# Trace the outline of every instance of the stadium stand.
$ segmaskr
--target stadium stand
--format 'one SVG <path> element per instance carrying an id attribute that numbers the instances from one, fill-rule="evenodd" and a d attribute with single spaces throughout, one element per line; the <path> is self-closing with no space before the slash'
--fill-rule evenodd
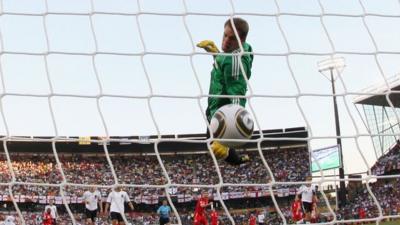
<path id="1" fill-rule="evenodd" d="M 81 196 L 84 190 L 71 184 L 89 184 L 112 185 L 114 181 L 109 165 L 104 154 L 90 152 L 80 153 L 62 152 L 59 156 L 65 176 L 69 185 L 65 189 L 69 205 L 77 222 L 82 222 L 84 218 L 82 211 L 83 206 Z M 224 186 L 221 190 L 224 201 L 234 219 L 237 224 L 247 224 L 250 214 L 257 214 L 262 213 L 266 215 L 266 224 L 280 224 L 282 220 L 275 209 L 269 192 L 266 187 L 256 186 L 239 187 L 235 186 Z M 186 184 L 218 184 L 218 178 L 214 164 L 207 152 L 195 151 L 197 152 L 166 152 L 161 155 L 161 159 L 173 183 Z M 167 183 L 158 160 L 153 154 L 145 153 L 114 153 L 109 154 L 119 182 L 127 184 L 154 184 L 161 185 Z M 11 189 L 15 199 L 23 213 L 26 222 L 30 225 L 41 224 L 41 216 L 45 205 L 49 199 L 54 199 L 61 216 L 58 224 L 69 224 L 71 220 L 62 203 L 58 187 L 31 185 L 14 184 Z M 54 157 L 51 153 L 11 152 L 10 157 L 13 170 L 17 182 L 60 184 L 63 180 Z M 285 148 L 264 148 L 263 154 L 273 174 L 276 181 L 304 181 L 309 172 L 309 157 L 308 148 L 304 146 L 293 146 Z M 224 183 L 268 183 L 271 178 L 262 162 L 258 151 L 244 150 L 251 158 L 253 162 L 237 167 L 221 162 L 219 166 Z M 134 215 L 127 218 L 133 224 L 156 224 L 158 220 L 155 210 L 165 196 L 165 190 L 161 188 L 127 188 L 128 193 L 136 205 Z M 395 178 L 391 179 L 385 178 L 369 184 L 371 191 L 376 197 L 383 211 L 383 215 L 398 215 L 400 211 L 400 181 Z M 337 219 L 374 218 L 378 216 L 378 208 L 364 184 L 356 190 L 355 197 L 350 199 L 346 207 L 336 211 Z M 179 212 L 183 224 L 192 224 L 194 204 L 200 192 L 199 189 L 178 187 L 170 191 L 173 201 Z M 388 152 L 379 159 L 371 169 L 372 173 L 376 175 L 398 174 L 399 172 L 394 162 L 398 162 L 400 145 L 398 141 Z M 286 186 L 281 185 L 273 187 L 273 192 L 287 223 L 293 223 L 291 216 L 290 206 L 298 185 Z M 0 214 L 5 215 L 16 215 L 13 205 L 9 197 L 8 186 L 2 184 L 0 191 Z M 0 153 L 0 183 L 6 183 L 11 181 L 11 176 L 5 155 Z M 333 216 L 328 213 L 324 202 L 320 201 L 318 206 L 321 210 L 316 222 L 324 222 L 332 220 Z M 229 219 L 218 205 L 220 220 L 223 224 L 229 224 Z M 100 190 L 104 199 L 110 190 L 105 188 Z M 97 224 L 107 224 L 106 218 L 100 218 Z M 334 205 L 334 198 L 328 195 L 329 204 Z"/>
<path id="2" fill-rule="evenodd" d="M 395 174 L 399 174 L 400 170 L 400 141 L 398 140 L 394 146 L 385 154 L 381 156 L 373 166 L 372 165 L 371 171 L 373 175 L 384 175 Z"/>
<path id="3" fill-rule="evenodd" d="M 41 217 L 44 207 L 50 199 L 54 199 L 61 216 L 58 224 L 69 224 L 71 221 L 62 202 L 58 187 L 36 185 L 32 183 L 43 183 L 60 184 L 63 180 L 54 156 L 48 148 L 48 144 L 32 143 L 19 146 L 14 143 L 8 146 L 13 171 L 17 182 L 26 182 L 31 184 L 12 184 L 12 191 L 14 198 L 22 212 L 27 224 L 41 224 Z M 114 184 L 114 177 L 100 145 L 94 143 L 90 146 L 74 146 L 68 145 L 59 147 L 59 157 L 66 180 L 70 184 L 65 189 L 67 200 L 76 220 L 81 223 L 85 217 L 82 213 L 83 206 L 81 196 L 84 190 L 71 184 L 87 184 L 110 185 Z M 172 183 L 183 184 L 215 184 L 219 182 L 215 166 L 208 152 L 194 148 L 192 151 L 188 150 L 171 151 L 171 150 L 162 151 L 161 158 Z M 152 184 L 161 185 L 167 183 L 158 160 L 155 155 L 145 149 L 141 152 L 122 149 L 115 150 L 112 142 L 110 148 L 110 157 L 117 176 L 118 182 L 128 184 Z M 302 181 L 309 173 L 309 158 L 308 149 L 304 143 L 293 142 L 293 145 L 277 147 L 276 143 L 264 143 L 263 155 L 270 167 L 276 181 Z M 272 205 L 270 194 L 266 187 L 256 186 L 245 187 L 231 186 L 224 186 L 221 190 L 225 202 L 236 221 L 247 221 L 250 211 Z M 239 167 L 232 166 L 223 162 L 218 164 L 224 183 L 266 183 L 270 181 L 271 177 L 261 160 L 259 152 L 245 147 L 242 153 L 249 155 L 252 161 Z M 161 199 L 165 198 L 165 190 L 161 188 L 130 188 L 125 188 L 135 204 L 135 213 L 129 219 L 132 224 L 153 224 L 159 219 L 154 212 Z M 171 190 L 172 199 L 180 214 L 183 224 L 192 224 L 192 220 L 194 205 L 201 190 L 197 189 L 177 187 Z M 0 214 L 6 215 L 11 214 L 17 216 L 13 205 L 10 200 L 8 186 L 3 184 L 0 189 Z M 280 186 L 273 189 L 275 196 L 281 195 L 280 204 L 287 205 L 295 192 L 294 187 Z M 5 154 L 0 154 L 0 183 L 6 183 L 11 181 L 11 175 Z M 221 221 L 227 221 L 228 217 L 218 207 Z M 111 189 L 104 188 L 100 190 L 104 200 Z M 102 218 L 97 222 L 101 224 L 107 224 L 106 220 Z M 271 207 L 271 215 L 276 215 L 275 209 Z M 78 149 L 82 150 L 77 153 L 70 149 Z M 243 214 L 243 207 L 249 209 Z M 126 148 L 125 144 L 117 147 Z M 284 214 L 290 216 L 289 210 Z"/>
<path id="4" fill-rule="evenodd" d="M 218 184 L 218 177 L 213 162 L 208 154 L 183 154 L 181 155 L 163 155 L 162 160 L 173 183 L 182 184 Z M 68 183 L 79 184 L 87 184 L 110 185 L 114 183 L 113 177 L 105 156 L 101 154 L 95 155 L 72 154 L 59 156 Z M 112 155 L 111 159 L 119 181 L 123 184 L 154 184 L 159 185 L 166 183 L 160 166 L 155 156 L 125 155 Z M 11 154 L 12 166 L 17 181 L 32 183 L 49 183 L 58 184 L 62 182 L 62 177 L 53 156 L 46 154 L 19 154 Z M 309 165 L 308 150 L 304 148 L 292 148 L 276 151 L 265 151 L 264 156 L 273 171 L 276 181 L 302 181 L 309 172 L 308 169 Z M 262 164 L 258 151 L 250 151 L 249 154 L 253 161 L 240 167 L 236 167 L 224 163 L 220 164 L 221 173 L 225 183 L 267 183 L 270 178 L 266 169 Z M 47 194 L 54 195 L 58 194 L 46 187 L 36 186 L 27 188 L 18 185 L 13 189 L 14 195 L 35 196 L 42 196 Z M 4 154 L 0 158 L 0 172 L 5 175 L 0 177 L 0 182 L 9 182 L 11 177 Z M 70 192 L 71 196 L 80 196 L 77 188 L 78 193 Z M 227 191 L 236 191 L 234 187 L 228 187 Z M 106 196 L 108 190 L 104 190 L 102 194 Z M 258 189 L 251 187 L 252 192 Z M 163 194 L 161 193 L 152 193 L 148 194 Z"/>

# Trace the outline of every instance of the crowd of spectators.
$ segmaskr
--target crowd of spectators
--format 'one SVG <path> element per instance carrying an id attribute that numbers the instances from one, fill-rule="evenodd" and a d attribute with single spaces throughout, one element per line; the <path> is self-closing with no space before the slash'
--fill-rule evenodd
<path id="1" fill-rule="evenodd" d="M 381 209 L 384 216 L 397 215 L 400 213 L 400 178 L 393 177 L 381 178 L 378 176 L 385 175 L 400 175 L 400 141 L 397 142 L 386 154 L 382 155 L 372 167 L 371 169 L 372 175 L 378 175 L 376 182 L 369 183 L 371 194 L 368 190 L 366 184 L 363 184 L 361 188 L 356 189 L 355 199 L 349 199 L 349 203 L 346 207 L 339 210 L 338 214 L 344 219 L 355 218 L 359 218 L 360 211 L 365 211 L 365 218 L 373 218 L 379 216 L 379 208 Z M 374 195 L 378 203 L 375 202 L 371 193 Z"/>
<path id="2" fill-rule="evenodd" d="M 0 155 L 0 182 L 5 183 L 10 182 L 14 176 L 16 182 L 25 182 L 30 184 L 14 184 L 11 191 L 14 195 L 37 196 L 60 196 L 60 188 L 37 184 L 60 184 L 65 180 L 68 184 L 64 190 L 67 195 L 81 197 L 83 188 L 73 184 L 83 184 L 114 185 L 116 178 L 119 183 L 126 184 L 153 185 L 162 185 L 168 182 L 158 159 L 155 155 L 124 154 L 113 154 L 109 156 L 109 161 L 104 154 L 58 154 L 60 164 L 59 166 L 53 154 L 16 154 L 10 153 L 10 158 L 12 173 L 5 154 Z M 208 153 L 178 154 L 164 154 L 160 156 L 166 172 L 172 183 L 181 184 L 206 184 L 211 185 L 220 183 L 216 165 L 220 171 L 224 183 L 234 183 L 251 184 L 258 183 L 265 184 L 272 180 L 271 175 L 261 159 L 259 151 L 247 151 L 240 154 L 249 154 L 251 162 L 238 166 L 232 166 L 222 161 L 215 164 Z M 308 148 L 271 149 L 261 152 L 276 181 L 302 181 L 309 173 L 309 165 Z M 141 195 L 165 195 L 163 188 L 126 188 L 132 199 Z M 137 214 L 132 220 L 132 224 L 153 224 L 158 218 L 153 214 Z M 36 210 L 23 211 L 27 224 L 40 223 L 41 207 Z M 232 186 L 226 186 L 221 190 L 225 192 L 262 190 L 261 186 L 251 186 L 247 188 Z M 190 194 L 197 195 L 198 193 L 189 188 L 177 187 L 174 194 Z M 182 220 L 183 224 L 191 224 L 191 215 L 183 213 Z M 8 186 L 0 186 L 0 195 L 9 195 Z M 238 214 L 232 214 L 236 222 L 246 219 L 248 217 Z M 69 215 L 65 212 L 61 214 L 60 221 L 70 222 Z M 111 188 L 101 188 L 102 195 L 106 197 Z M 78 213 L 74 215 L 78 223 L 84 216 Z M 227 217 L 222 214 L 220 220 L 227 220 Z M 116 177 L 114 177 L 111 168 L 115 171 Z M 104 223 L 99 220 L 99 224 Z M 159 203 L 158 199 L 154 202 Z"/>
<path id="3" fill-rule="evenodd" d="M 53 155 L 47 154 L 10 154 L 12 170 L 17 182 L 60 184 L 65 177 L 67 184 L 66 191 L 71 196 L 81 196 L 82 189 L 74 184 L 114 185 L 116 178 L 120 184 L 154 185 L 162 185 L 167 183 L 167 179 L 158 160 L 155 155 L 139 155 L 135 154 L 125 155 L 110 155 L 110 160 L 116 175 L 114 178 L 109 161 L 104 154 L 93 155 L 85 154 L 59 155 L 61 170 Z M 208 153 L 195 153 L 193 154 L 175 154 L 161 155 L 161 159 L 170 179 L 173 184 L 202 184 L 211 185 L 220 183 L 216 166 Z M 275 181 L 302 181 L 309 172 L 309 163 L 308 150 L 304 148 L 293 148 L 291 149 L 267 150 L 263 151 L 263 155 L 274 176 Z M 232 166 L 223 162 L 217 162 L 224 183 L 258 183 L 265 184 L 271 180 L 271 176 L 261 159 L 258 151 L 249 151 L 244 153 L 250 156 L 251 162 L 238 166 Z M 17 184 L 13 186 L 13 194 L 18 195 L 58 195 L 59 188 L 46 186 Z M 0 182 L 6 183 L 11 181 L 12 177 L 5 155 L 0 155 Z M 164 188 L 131 188 L 127 191 L 133 197 L 141 194 L 156 195 L 164 195 Z M 241 187 L 228 186 L 222 191 L 237 191 Z M 176 193 L 190 193 L 190 190 L 178 187 Z M 1 186 L 0 194 L 8 194 L 7 186 Z M 107 195 L 109 189 L 101 189 L 103 196 Z M 251 191 L 258 187 L 250 187 Z"/>
<path id="4" fill-rule="evenodd" d="M 17 182 L 60 184 L 65 179 L 68 184 L 65 190 L 69 196 L 81 196 L 83 188 L 73 184 L 84 184 L 113 185 L 117 181 L 124 184 L 155 185 L 162 185 L 168 182 L 158 158 L 154 155 L 127 154 L 123 155 L 110 155 L 111 166 L 105 154 L 59 154 L 61 165 L 57 164 L 53 154 L 10 154 L 12 173 L 5 155 L 0 156 L 0 183 L 6 183 L 11 181 L 14 175 Z M 167 154 L 161 155 L 162 162 L 169 179 L 174 184 L 206 184 L 211 185 L 220 183 L 216 166 L 218 167 L 224 183 L 232 183 L 251 184 L 255 183 L 264 184 L 269 182 L 272 178 L 279 182 L 303 181 L 309 173 L 309 154 L 307 148 L 292 148 L 288 149 L 263 150 L 263 156 L 273 176 L 262 161 L 258 151 L 241 152 L 250 156 L 252 162 L 238 166 L 234 166 L 221 162 L 216 165 L 212 159 L 208 153 L 178 154 Z M 379 179 L 375 182 L 369 184 L 370 190 L 376 198 L 379 207 L 368 190 L 365 183 L 357 190 L 354 198 L 348 200 L 346 207 L 337 210 L 336 215 L 339 220 L 346 220 L 359 219 L 361 211 L 365 212 L 364 218 L 375 218 L 379 216 L 379 209 L 381 209 L 384 216 L 396 215 L 400 214 L 400 179 L 396 178 Z M 400 142 L 379 159 L 371 169 L 373 175 L 399 174 L 398 170 L 400 162 Z M 14 195 L 59 195 L 59 187 L 54 187 L 29 184 L 16 184 L 11 188 Z M 128 216 L 129 221 L 133 224 L 157 224 L 158 218 L 154 211 L 149 211 L 136 212 L 133 217 Z M 136 196 L 146 195 L 165 196 L 164 188 L 137 187 L 135 188 L 126 188 L 133 200 Z M 236 224 L 247 224 L 250 214 L 256 214 L 260 213 L 259 209 L 251 209 L 244 206 L 242 210 L 234 210 L 230 212 Z M 23 211 L 26 222 L 31 225 L 40 224 L 41 211 L 37 210 Z M 281 224 L 282 220 L 276 209 L 262 211 L 267 214 L 266 218 L 267 224 Z M 232 186 L 224 186 L 221 190 L 226 192 L 263 190 L 261 186 L 250 186 L 246 187 Z M 192 224 L 193 212 L 178 208 L 182 224 Z M 287 222 L 291 223 L 290 201 L 279 206 Z M 173 194 L 198 194 L 191 188 L 177 187 Z M 69 224 L 71 220 L 65 211 L 61 216 L 59 224 Z M 74 217 L 78 223 L 83 224 L 84 215 L 74 210 Z M 220 221 L 224 224 L 230 224 L 228 217 L 220 210 Z M 0 195 L 8 195 L 8 186 L 4 185 L 0 187 Z M 320 201 L 319 207 L 327 213 L 324 201 Z M 102 195 L 106 196 L 110 188 L 101 188 Z M 107 219 L 100 219 L 97 224 L 107 224 Z M 114 177 L 111 168 L 115 171 L 116 177 Z M 289 187 L 280 185 L 280 188 Z"/>
<path id="5" fill-rule="evenodd" d="M 385 154 L 381 156 L 373 166 L 372 165 L 371 171 L 373 175 L 382 175 L 399 174 L 400 170 L 400 141 L 398 140 L 396 144 Z"/>
<path id="6" fill-rule="evenodd" d="M 400 179 L 390 179 L 379 181 L 369 184 L 372 194 L 376 197 L 377 202 L 375 202 L 371 194 L 364 183 L 363 188 L 359 189 L 355 198 L 353 199 L 349 199 L 349 201 L 345 207 L 338 210 L 337 213 L 338 218 L 347 220 L 354 219 L 362 219 L 375 218 L 379 217 L 379 210 L 381 210 L 383 216 L 388 216 L 399 215 L 400 211 Z"/>
<path id="7" fill-rule="evenodd" d="M 371 192 L 369 192 L 366 183 L 362 184 L 362 188 L 355 188 L 355 198 L 349 198 L 349 202 L 345 207 L 338 210 L 337 215 L 342 219 L 374 218 L 379 217 L 379 211 L 381 210 L 383 216 L 399 215 L 400 211 L 400 178 L 393 177 L 381 178 L 378 176 L 385 175 L 400 175 L 400 141 L 396 141 L 398 142 L 385 154 L 381 156 L 371 168 L 372 175 L 378 175 L 376 181 L 368 183 Z M 376 203 L 374 200 L 373 195 L 376 199 Z"/>

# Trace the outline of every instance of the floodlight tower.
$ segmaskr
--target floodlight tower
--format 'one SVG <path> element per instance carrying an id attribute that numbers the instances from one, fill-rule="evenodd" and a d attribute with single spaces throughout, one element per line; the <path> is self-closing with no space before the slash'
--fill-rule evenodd
<path id="1" fill-rule="evenodd" d="M 338 77 L 339 77 L 345 66 L 345 59 L 342 57 L 333 57 L 328 59 L 317 62 L 318 67 L 318 71 L 326 78 L 331 82 L 332 91 L 333 97 L 334 115 L 337 140 L 337 144 L 339 148 L 340 152 L 341 163 L 339 169 L 339 178 L 341 179 L 340 183 L 339 196 L 339 207 L 344 207 L 346 204 L 346 191 L 344 177 L 344 172 L 343 159 L 342 148 L 340 126 L 338 110 L 336 97 L 335 82 Z M 334 71 L 336 73 L 336 77 L 335 75 Z"/>

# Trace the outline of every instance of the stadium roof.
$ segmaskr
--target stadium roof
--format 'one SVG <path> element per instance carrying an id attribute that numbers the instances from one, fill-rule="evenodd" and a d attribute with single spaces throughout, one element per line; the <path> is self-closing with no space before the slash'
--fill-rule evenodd
<path id="1" fill-rule="evenodd" d="M 388 88 L 385 82 L 382 84 L 374 85 L 362 90 L 363 93 L 367 93 L 364 95 L 360 95 L 356 97 L 355 97 L 353 102 L 356 104 L 372 105 L 381 106 L 390 106 L 387 99 Z M 392 77 L 391 77 L 387 80 L 389 87 L 391 91 L 400 91 L 400 74 L 399 74 Z M 394 107 L 399 108 L 400 106 L 400 93 L 392 93 L 388 95 L 388 96 Z M 370 93 L 372 94 L 367 94 Z"/>
<path id="2" fill-rule="evenodd" d="M 168 135 L 162 136 L 163 140 L 159 141 L 158 136 L 128 136 L 110 137 L 110 141 L 107 145 L 107 149 L 109 153 L 154 153 L 156 144 L 159 153 L 173 153 L 186 152 L 205 151 L 207 148 L 205 142 L 206 138 L 205 134 L 187 134 L 183 135 Z M 268 130 L 263 130 L 265 140 L 260 143 L 263 148 L 270 147 L 287 147 L 307 144 L 308 131 L 303 127 L 297 127 L 293 128 Z M 9 152 L 32 153 L 52 153 L 52 137 L 13 137 L 13 141 L 7 141 L 7 148 Z M 57 140 L 55 145 L 57 152 L 68 153 L 104 153 L 103 141 L 101 137 L 86 137 L 86 141 L 91 140 L 87 143 L 79 143 L 80 137 L 63 137 L 70 141 Z M 247 143 L 240 149 L 248 149 L 257 148 L 257 143 Z M 259 131 L 255 131 L 253 135 L 252 139 L 257 139 L 261 136 Z M 4 152 L 4 145 L 0 145 L 0 152 Z M 75 138 L 75 142 L 70 140 Z"/>

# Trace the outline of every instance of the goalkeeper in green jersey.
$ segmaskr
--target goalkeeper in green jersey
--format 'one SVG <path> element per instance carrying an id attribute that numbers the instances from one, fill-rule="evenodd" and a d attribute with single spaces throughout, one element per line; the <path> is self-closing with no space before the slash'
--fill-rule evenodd
<path id="1" fill-rule="evenodd" d="M 222 42 L 222 49 L 224 53 L 233 53 L 232 55 L 220 55 L 214 56 L 214 62 L 211 77 L 209 93 L 211 95 L 228 95 L 245 96 L 247 90 L 247 86 L 245 76 L 249 79 L 251 75 L 251 69 L 253 60 L 252 47 L 245 41 L 249 30 L 249 25 L 244 19 L 238 18 L 233 18 L 233 25 L 230 19 L 225 22 L 224 27 L 224 32 Z M 228 163 L 237 165 L 249 161 L 248 156 L 240 156 L 236 153 L 235 149 L 229 148 L 217 141 L 213 141 L 211 148 L 215 156 L 219 159 L 225 159 Z M 228 104 L 238 104 L 245 107 L 246 102 L 246 98 L 239 98 L 235 97 L 229 98 L 208 97 L 208 106 L 206 112 L 207 119 L 210 121 L 215 112 L 221 107 Z M 218 53 L 219 51 L 213 41 L 206 40 L 197 44 L 197 46 L 206 50 L 207 52 Z M 239 41 L 240 41 L 244 51 L 243 55 L 234 55 L 234 53 L 240 53 L 241 51 Z M 237 39 L 235 35 L 233 26 L 235 27 L 240 40 Z M 243 66 L 243 72 L 239 62 L 241 62 Z"/>

